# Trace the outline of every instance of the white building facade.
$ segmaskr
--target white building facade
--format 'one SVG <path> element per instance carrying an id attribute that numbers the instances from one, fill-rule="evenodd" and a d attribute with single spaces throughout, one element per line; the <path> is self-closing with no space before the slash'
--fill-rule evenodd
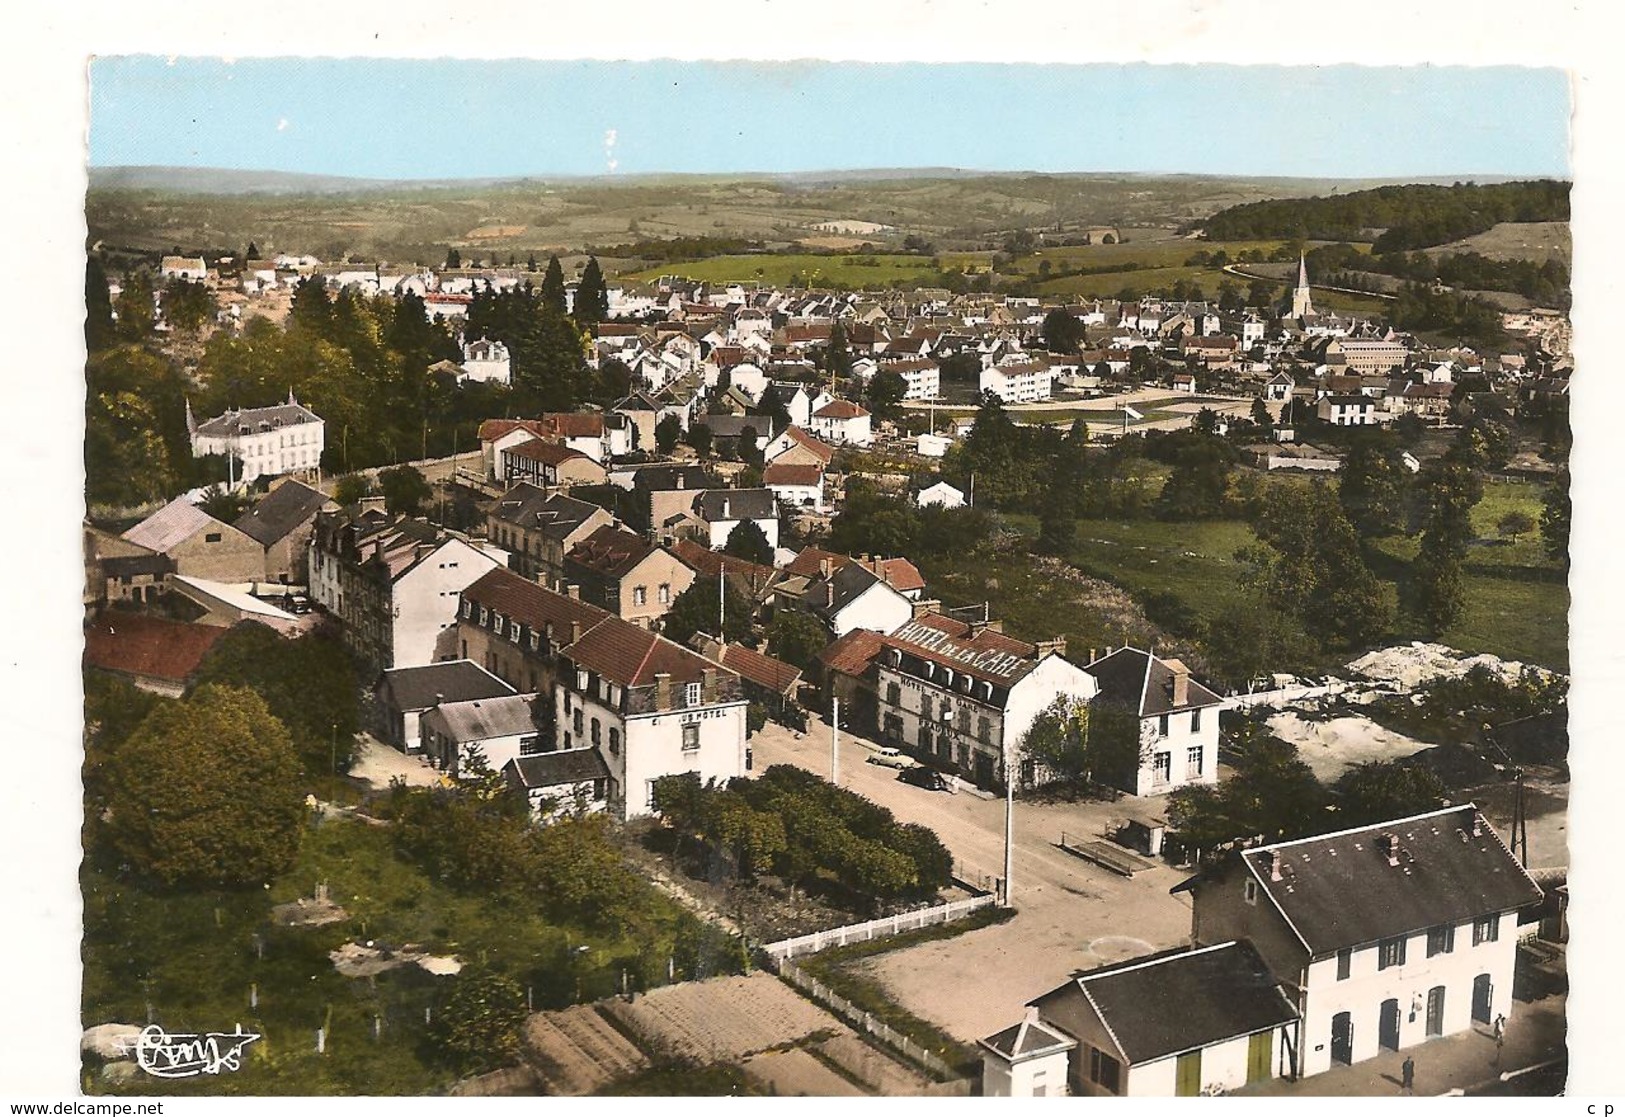
<path id="1" fill-rule="evenodd" d="M 289 474 L 317 474 L 325 444 L 325 421 L 297 402 L 290 390 L 287 403 L 271 407 L 229 411 L 200 423 L 193 418 L 189 401 L 186 407 L 187 422 L 193 456 L 230 455 L 241 462 L 241 482 L 250 483 L 260 477 Z"/>

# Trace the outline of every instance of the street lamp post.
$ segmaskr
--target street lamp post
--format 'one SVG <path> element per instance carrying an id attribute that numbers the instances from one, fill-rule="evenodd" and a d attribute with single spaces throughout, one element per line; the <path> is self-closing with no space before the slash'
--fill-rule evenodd
<path id="1" fill-rule="evenodd" d="M 1003 902 L 1005 909 L 1013 908 L 1013 900 L 1011 884 L 1013 861 L 1013 812 L 1014 764 L 1007 756 L 1005 763 L 1005 777 L 1006 789 Z"/>

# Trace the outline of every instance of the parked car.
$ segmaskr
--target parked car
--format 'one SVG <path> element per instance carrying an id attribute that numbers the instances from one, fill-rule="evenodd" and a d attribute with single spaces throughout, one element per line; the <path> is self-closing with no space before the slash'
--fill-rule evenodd
<path id="1" fill-rule="evenodd" d="M 872 753 L 867 759 L 867 763 L 899 769 L 907 768 L 912 765 L 912 761 L 895 748 L 883 747 Z"/>
<path id="2" fill-rule="evenodd" d="M 947 791 L 951 793 L 955 790 L 953 782 L 944 774 L 934 769 L 921 765 L 916 765 L 902 769 L 897 778 L 915 786 L 934 791 Z"/>

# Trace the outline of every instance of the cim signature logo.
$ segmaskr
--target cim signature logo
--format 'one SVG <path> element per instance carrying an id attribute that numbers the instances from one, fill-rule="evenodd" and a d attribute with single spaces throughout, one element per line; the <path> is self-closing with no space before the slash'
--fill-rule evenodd
<path id="1" fill-rule="evenodd" d="M 217 1075 L 224 1071 L 240 1070 L 244 1049 L 261 1038 L 260 1034 L 243 1031 L 240 1025 L 235 1025 L 233 1033 L 169 1034 L 160 1025 L 148 1025 L 128 1044 L 133 1048 L 138 1065 L 149 1074 L 161 1078 L 183 1078 L 206 1074 Z"/>

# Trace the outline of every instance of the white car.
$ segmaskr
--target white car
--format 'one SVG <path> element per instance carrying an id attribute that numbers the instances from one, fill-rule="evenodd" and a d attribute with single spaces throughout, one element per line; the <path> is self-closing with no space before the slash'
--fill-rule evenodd
<path id="1" fill-rule="evenodd" d="M 913 763 L 896 748 L 884 747 L 872 753 L 867 759 L 868 763 L 894 768 L 907 768 Z"/>

